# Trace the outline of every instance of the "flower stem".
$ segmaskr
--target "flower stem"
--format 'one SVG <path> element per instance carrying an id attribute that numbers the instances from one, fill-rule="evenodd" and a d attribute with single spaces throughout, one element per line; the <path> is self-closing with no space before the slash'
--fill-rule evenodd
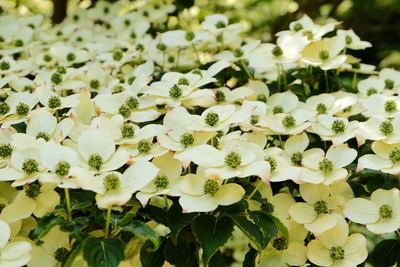
<path id="1" fill-rule="evenodd" d="M 283 82 L 284 86 L 284 90 L 286 90 L 287 86 L 286 73 L 284 69 L 283 64 L 280 64 L 280 69 L 282 73 Z"/>
<path id="2" fill-rule="evenodd" d="M 168 199 L 166 194 L 164 194 L 163 197 L 164 197 L 165 209 L 167 212 L 169 208 L 168 202 Z"/>
<path id="3" fill-rule="evenodd" d="M 73 220 L 72 219 L 71 207 L 70 200 L 69 189 L 67 188 L 64 189 L 65 195 L 66 206 L 67 212 L 67 216 L 69 221 Z"/>
<path id="4" fill-rule="evenodd" d="M 326 69 L 324 72 L 325 79 L 326 91 L 329 93 L 330 92 L 328 78 L 328 74 Z"/>
<path id="5" fill-rule="evenodd" d="M 354 72 L 353 77 L 352 84 L 352 88 L 355 89 L 356 88 L 357 78 L 357 72 Z"/>
<path id="6" fill-rule="evenodd" d="M 106 222 L 105 229 L 105 238 L 107 238 L 109 234 L 109 230 L 111 217 L 111 207 L 112 206 L 108 207 L 107 212 Z"/>
<path id="7" fill-rule="evenodd" d="M 199 54 L 197 50 L 195 45 L 193 44 L 195 43 L 192 43 L 192 47 L 196 55 L 198 63 L 200 64 L 198 65 L 202 65 L 201 61 L 200 60 Z"/>
<path id="8" fill-rule="evenodd" d="M 264 182 L 260 179 L 257 184 L 253 191 L 246 197 L 246 200 L 250 200 L 255 193 L 256 193 L 263 183 Z"/>
<path id="9" fill-rule="evenodd" d="M 244 69 L 249 79 L 253 79 L 253 78 L 246 65 L 247 64 L 245 64 L 243 59 L 240 59 L 240 62 Z"/>
<path id="10" fill-rule="evenodd" d="M 277 83 L 278 81 L 278 92 L 282 91 L 280 89 L 281 85 L 280 87 L 281 81 L 280 66 L 281 65 L 277 64 L 277 77 L 278 75 L 277 79 L 278 77 Z"/>

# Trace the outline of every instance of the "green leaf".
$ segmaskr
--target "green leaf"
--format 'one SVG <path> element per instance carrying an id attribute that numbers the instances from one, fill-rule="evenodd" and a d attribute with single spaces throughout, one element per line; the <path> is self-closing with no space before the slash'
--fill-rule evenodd
<path id="1" fill-rule="evenodd" d="M 372 253 L 372 258 L 373 266 L 376 267 L 382 267 L 393 266 L 400 258 L 399 250 L 400 252 L 400 241 L 399 241 L 395 239 L 386 239 L 388 240 L 383 240 L 383 241 L 376 245 Z"/>
<path id="2" fill-rule="evenodd" d="M 223 256 L 220 251 L 217 251 L 211 258 L 209 262 L 209 267 L 216 267 L 227 266 L 227 264 L 226 264 Z"/>
<path id="3" fill-rule="evenodd" d="M 80 252 L 82 247 L 81 243 L 80 245 L 76 246 L 72 251 L 68 257 L 66 261 L 62 266 L 63 267 L 71 267 L 77 256 Z"/>
<path id="4" fill-rule="evenodd" d="M 200 215 L 193 220 L 192 225 L 192 230 L 197 239 L 200 243 L 203 249 L 203 253 L 202 257 L 204 265 L 207 266 L 211 258 L 221 246 L 225 244 L 228 239 L 232 234 L 234 226 L 233 221 L 229 218 L 225 216 L 217 218 L 213 216 L 209 215 Z"/>
<path id="5" fill-rule="evenodd" d="M 172 237 L 176 240 L 179 233 L 181 229 L 188 225 L 193 219 L 195 217 L 199 214 L 197 213 L 182 213 L 182 209 L 178 202 L 175 202 L 170 208 L 168 211 L 167 216 L 168 227 L 170 228 Z"/>
<path id="6" fill-rule="evenodd" d="M 278 230 L 276 224 L 275 226 L 274 220 L 268 213 L 261 211 L 251 211 L 250 213 L 249 211 L 250 217 L 254 220 L 255 224 L 259 226 L 263 234 L 263 248 L 265 248 L 269 242 L 272 238 L 272 237 L 276 235 Z M 284 232 L 283 234 L 287 237 L 287 233 L 286 231 L 286 236 Z"/>
<path id="7" fill-rule="evenodd" d="M 289 240 L 289 235 L 287 227 L 277 218 L 275 216 L 268 214 L 269 218 L 272 220 L 276 227 L 279 233 L 281 233 L 285 238 Z"/>
<path id="8" fill-rule="evenodd" d="M 263 235 L 263 234 L 258 226 L 246 218 L 245 216 L 241 215 L 236 215 L 235 214 L 228 216 L 232 219 L 234 223 L 250 240 L 254 245 L 256 245 L 258 250 L 260 251 L 268 244 L 264 244 Z"/>
<path id="9" fill-rule="evenodd" d="M 164 263 L 165 259 L 163 253 L 163 249 L 165 242 L 162 242 L 159 249 L 155 251 L 154 251 L 152 242 L 148 240 L 147 240 L 142 247 L 140 253 L 140 259 L 142 266 L 143 267 L 162 267 Z"/>
<path id="10" fill-rule="evenodd" d="M 243 263 L 243 267 L 255 267 L 255 263 L 258 252 L 258 251 L 253 248 L 249 248 L 251 249 L 246 253 L 245 258 Z"/>
<path id="11" fill-rule="evenodd" d="M 185 230 L 186 231 L 181 231 L 175 244 L 171 237 L 167 238 L 163 253 L 164 253 L 165 259 L 171 264 L 177 267 L 198 267 L 198 264 L 196 256 L 198 250 L 194 241 L 192 241 L 193 237 L 190 232 Z"/>
<path id="12" fill-rule="evenodd" d="M 85 239 L 82 246 L 83 250 L 83 256 L 86 261 L 90 267 L 117 267 L 124 258 L 124 243 L 118 239 L 114 238 L 98 239 L 94 237 L 89 237 Z"/>
<path id="13" fill-rule="evenodd" d="M 159 248 L 160 244 L 160 238 L 158 234 L 145 223 L 141 221 L 135 220 L 121 227 L 123 231 L 126 231 L 134 234 L 140 236 L 147 238 L 153 243 L 153 250 L 157 250 Z"/>
<path id="14" fill-rule="evenodd" d="M 37 220 L 37 226 L 34 230 L 30 235 L 30 238 L 37 241 L 44 237 L 54 226 L 59 225 L 60 225 L 66 222 L 65 218 L 60 215 L 54 214 L 54 213 L 45 216 Z"/>

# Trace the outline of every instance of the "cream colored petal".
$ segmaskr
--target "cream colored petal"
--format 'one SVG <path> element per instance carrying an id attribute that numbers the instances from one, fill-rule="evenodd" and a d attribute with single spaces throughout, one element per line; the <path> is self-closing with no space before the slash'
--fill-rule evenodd
<path id="1" fill-rule="evenodd" d="M 325 179 L 325 175 L 320 171 L 315 171 L 305 168 L 301 170 L 300 176 L 300 180 L 303 182 L 315 184 L 319 184 L 323 182 Z"/>
<path id="2" fill-rule="evenodd" d="M 307 260 L 307 255 L 306 257 L 307 249 L 305 245 L 304 247 L 304 244 L 294 242 L 290 242 L 285 254 L 285 262 L 291 266 L 301 266 L 305 264 Z"/>
<path id="3" fill-rule="evenodd" d="M 289 212 L 288 214 L 289 209 L 295 202 L 295 201 L 291 195 L 286 193 L 278 193 L 273 196 L 269 199 L 270 203 L 274 205 L 274 211 L 272 214 L 282 221 L 287 220 L 289 217 Z"/>
<path id="4" fill-rule="evenodd" d="M 2 251 L 0 259 L 3 260 L 1 261 L 7 264 L 3 265 L 2 266 L 10 267 L 13 266 L 22 266 L 29 262 L 29 261 L 31 257 L 29 253 L 32 247 L 30 243 L 25 241 L 16 241 L 18 242 L 13 242 L 8 244 Z"/>
<path id="5" fill-rule="evenodd" d="M 181 153 L 175 154 L 175 158 L 179 160 L 184 164 L 188 165 L 191 161 L 200 166 L 214 167 L 218 167 L 224 165 L 224 156 L 220 151 L 213 147 L 205 144 L 197 146 L 188 148 Z"/>
<path id="6" fill-rule="evenodd" d="M 101 165 L 100 170 L 102 172 L 116 170 L 121 167 L 128 162 L 130 155 L 130 153 L 126 150 L 122 148 L 123 149 L 119 148 L 115 153 L 114 152 L 108 160 Z"/>
<path id="7" fill-rule="evenodd" d="M 331 172 L 327 174 L 323 183 L 325 185 L 329 185 L 340 182 L 346 179 L 348 173 L 347 169 L 343 168 L 338 168 L 340 169 L 335 169 Z"/>
<path id="8" fill-rule="evenodd" d="M 396 188 L 394 188 L 390 190 L 379 189 L 375 191 L 371 194 L 371 201 L 377 205 L 377 206 L 386 205 L 384 204 L 389 205 L 395 207 L 399 207 L 400 201 L 400 190 Z"/>
<path id="9" fill-rule="evenodd" d="M 0 230 L 1 228 L 0 235 L 0 248 L 3 248 L 8 242 L 10 237 L 11 231 L 9 226 L 5 221 L 1 220 L 0 221 Z"/>
<path id="10" fill-rule="evenodd" d="M 307 258 L 313 263 L 320 266 L 330 266 L 333 264 L 333 260 L 331 258 L 329 254 L 329 250 L 323 245 L 321 241 L 317 240 L 313 240 L 308 244 L 307 249 Z"/>
<path id="11" fill-rule="evenodd" d="M 57 262 L 53 256 L 45 251 L 41 246 L 35 246 L 32 248 L 31 255 L 32 257 L 28 265 L 30 267 L 53 267 L 57 265 Z"/>
<path id="12" fill-rule="evenodd" d="M 336 225 L 337 221 L 335 215 L 329 214 L 321 214 L 317 216 L 315 220 L 310 223 L 305 224 L 305 228 L 311 232 L 316 236 L 319 236 L 328 230 L 333 228 Z"/>
<path id="13" fill-rule="evenodd" d="M 367 258 L 368 256 L 367 244 L 366 237 L 361 234 L 357 233 L 349 236 L 345 245 L 343 248 L 345 252 L 345 257 L 346 259 L 351 261 L 354 265 L 353 266 L 363 263 Z"/>
<path id="14" fill-rule="evenodd" d="M 303 183 L 305 184 L 300 184 L 299 189 L 301 197 L 308 203 L 312 205 L 316 202 L 321 200 L 326 201 L 330 195 L 330 186 L 328 186 L 320 184 L 313 184 Z"/>
<path id="15" fill-rule="evenodd" d="M 316 219 L 317 215 L 317 214 L 314 209 L 314 207 L 307 203 L 296 203 L 291 206 L 289 210 L 289 214 L 292 219 L 299 223 L 303 224 L 310 223 Z"/>
<path id="16" fill-rule="evenodd" d="M 341 215 L 337 214 L 332 214 L 336 216 L 336 225 L 332 228 L 326 231 L 321 235 L 319 236 L 319 240 L 322 242 L 325 247 L 330 248 L 336 246 L 344 246 L 346 242 L 348 237 L 349 231 L 348 225 L 346 221 Z"/>
<path id="17" fill-rule="evenodd" d="M 36 217 L 42 217 L 47 213 L 53 211 L 56 206 L 60 203 L 60 197 L 57 192 L 56 192 L 52 190 L 48 190 L 38 195 L 36 199 L 36 207 L 33 213 Z"/>
<path id="18" fill-rule="evenodd" d="M 34 199 L 29 198 L 26 196 L 24 191 L 20 191 L 12 203 L 6 206 L 1 213 L 0 218 L 1 219 L 9 223 L 15 222 L 15 221 L 29 217 L 32 214 L 36 207 L 36 203 Z"/>
<path id="19" fill-rule="evenodd" d="M 347 144 L 342 144 L 335 146 L 331 146 L 328 150 L 326 154 L 326 158 L 327 158 L 333 163 L 336 168 L 340 168 L 346 166 L 354 161 L 354 160 L 357 156 L 357 151 L 354 149 L 348 148 Z"/>
<path id="20" fill-rule="evenodd" d="M 300 134 L 302 135 L 298 135 L 292 136 L 285 141 L 284 147 L 285 151 L 289 153 L 290 154 L 298 152 L 303 152 L 307 148 L 309 144 L 309 140 L 307 134 L 305 133 Z"/>
<path id="21" fill-rule="evenodd" d="M 221 186 L 219 190 L 213 195 L 214 200 L 220 205 L 227 206 L 225 205 L 230 205 L 239 201 L 244 197 L 245 191 L 240 185 L 233 183 L 228 183 L 230 184 L 225 184 Z"/>
<path id="22" fill-rule="evenodd" d="M 241 173 L 240 177 L 247 177 L 252 175 L 260 177 L 264 182 L 266 182 L 270 176 L 270 165 L 268 162 L 264 161 L 256 161 L 248 165 L 241 168 Z"/>
<path id="23" fill-rule="evenodd" d="M 180 176 L 182 171 L 182 167 L 181 162 L 173 157 L 174 153 L 173 152 L 169 152 L 159 157 L 153 159 L 153 164 L 159 168 L 160 168 L 160 173 L 161 173 L 165 175 L 170 179 L 174 179 Z"/>
<path id="24" fill-rule="evenodd" d="M 205 183 L 205 179 L 197 175 L 193 174 L 188 174 L 186 175 L 185 175 L 180 185 L 180 189 L 183 193 L 192 195 L 197 196 L 203 195 L 204 194 L 204 190 L 203 188 Z"/>
<path id="25" fill-rule="evenodd" d="M 376 222 L 379 220 L 379 207 L 374 203 L 366 199 L 360 198 L 354 198 L 346 203 L 343 209 L 343 214 L 352 221 L 358 223 L 364 224 L 368 224 Z"/>
<path id="26" fill-rule="evenodd" d="M 304 166 L 313 170 L 318 170 L 319 168 L 319 162 L 324 158 L 325 154 L 323 150 L 318 148 L 313 148 L 308 150 L 303 153 L 303 158 L 302 163 Z"/>
<path id="27" fill-rule="evenodd" d="M 218 206 L 216 202 L 210 195 L 206 194 L 207 195 L 199 196 L 192 196 L 184 195 L 180 197 L 179 202 L 181 206 L 184 213 L 197 212 L 207 212 L 215 210 Z"/>
<path id="28" fill-rule="evenodd" d="M 81 155 L 82 155 L 87 161 L 91 155 L 96 154 L 100 155 L 102 157 L 103 161 L 107 161 L 112 154 L 115 150 L 115 146 L 114 142 L 110 136 L 104 132 L 99 130 L 87 130 L 80 135 L 78 141 L 78 148 Z"/>
<path id="29" fill-rule="evenodd" d="M 366 228 L 370 231 L 376 234 L 380 234 L 391 233 L 395 231 L 400 228 L 400 218 L 398 217 L 393 217 L 395 218 L 387 219 L 380 219 L 378 222 L 369 224 L 366 225 Z"/>
<path id="30" fill-rule="evenodd" d="M 158 168 L 153 164 L 149 162 L 143 161 L 133 163 L 124 173 L 121 179 L 125 180 L 129 180 L 131 181 L 130 186 L 132 190 L 133 191 L 137 191 L 139 190 L 148 184 L 155 178 L 159 171 L 159 168 Z"/>

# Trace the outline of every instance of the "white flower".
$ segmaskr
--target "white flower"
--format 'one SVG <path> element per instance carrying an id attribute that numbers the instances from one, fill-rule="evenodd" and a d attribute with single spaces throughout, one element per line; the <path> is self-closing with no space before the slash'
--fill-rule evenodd
<path id="1" fill-rule="evenodd" d="M 336 146 L 331 146 L 325 154 L 323 150 L 319 148 L 315 148 L 305 151 L 303 155 L 303 164 L 306 168 L 303 169 L 301 175 L 301 181 L 316 184 L 322 183 L 326 185 L 329 185 L 346 179 L 348 172 L 344 167 L 353 162 L 357 155 L 357 150 L 348 147 L 347 144 L 341 144 Z"/>
<path id="2" fill-rule="evenodd" d="M 352 29 L 350 30 L 343 30 L 339 29 L 337 32 L 338 37 L 339 36 L 343 36 L 344 39 L 346 44 L 346 47 L 350 49 L 357 50 L 364 49 L 372 46 L 371 43 L 370 43 L 366 41 L 361 41 L 360 37 L 357 35 L 355 33 Z"/>
<path id="3" fill-rule="evenodd" d="M 341 118 L 327 115 L 317 115 L 317 121 L 312 123 L 309 131 L 318 134 L 323 141 L 332 141 L 333 145 L 337 145 L 343 143 L 356 136 L 358 128 L 358 121 L 349 121 L 345 118 Z"/>
<path id="4" fill-rule="evenodd" d="M 360 97 L 366 98 L 371 95 L 376 94 L 383 93 L 385 86 L 385 84 L 383 80 L 374 77 L 370 77 L 360 81 L 357 86 L 359 93 Z"/>
<path id="5" fill-rule="evenodd" d="M 368 256 L 366 238 L 361 234 L 357 233 L 349 236 L 349 231 L 347 223 L 340 215 L 336 215 L 337 219 L 337 223 L 335 227 L 327 231 L 316 239 L 312 240 L 307 247 L 307 257 L 311 262 L 320 266 L 333 266 L 337 267 L 356 266 L 365 261 Z"/>
<path id="6" fill-rule="evenodd" d="M 9 241 L 11 232 L 10 227 L 7 223 L 0 219 L 0 266 L 5 267 L 11 267 L 22 266 L 28 263 L 31 258 L 30 251 L 32 247 L 29 242 L 23 241 L 17 241 L 11 242 Z"/>
<path id="7" fill-rule="evenodd" d="M 356 223 L 365 224 L 368 230 L 376 234 L 390 233 L 395 231 L 400 228 L 400 191 L 396 187 L 390 190 L 378 189 L 371 194 L 371 199 L 369 200 L 362 198 L 354 198 L 347 202 L 343 211 L 347 218 Z"/>
<path id="8" fill-rule="evenodd" d="M 223 180 L 216 180 L 208 179 L 202 176 L 193 174 L 186 174 L 183 178 L 180 188 L 181 192 L 183 193 L 179 200 L 180 205 L 182 206 L 183 212 L 206 212 L 215 210 L 220 205 L 224 206 L 233 204 L 241 200 L 245 193 L 244 189 L 240 185 L 233 183 L 222 184 Z"/>
<path id="9" fill-rule="evenodd" d="M 385 68 L 379 72 L 379 78 L 385 82 L 385 88 L 398 92 L 400 88 L 400 72 L 397 71 L 393 69 Z"/>
<path id="10" fill-rule="evenodd" d="M 374 141 L 371 146 L 372 150 L 375 154 L 368 154 L 363 156 L 359 158 L 358 162 L 357 171 L 361 171 L 365 168 L 376 170 L 379 170 L 383 172 L 392 174 L 397 175 L 400 171 L 400 144 L 396 143 L 392 144 L 387 144 L 381 141 Z"/>
<path id="11" fill-rule="evenodd" d="M 360 102 L 365 109 L 365 111 L 361 114 L 367 117 L 388 117 L 386 118 L 394 117 L 400 110 L 400 101 L 398 97 L 389 97 L 384 95 L 378 94 L 374 94 L 365 99 Z"/>

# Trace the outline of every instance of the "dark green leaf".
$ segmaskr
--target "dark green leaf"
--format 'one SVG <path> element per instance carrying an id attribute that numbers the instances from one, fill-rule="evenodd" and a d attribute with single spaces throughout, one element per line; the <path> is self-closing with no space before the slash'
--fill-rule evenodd
<path id="1" fill-rule="evenodd" d="M 387 239 L 389 240 L 384 240 L 375 246 L 375 247 L 372 253 L 372 258 L 373 266 L 376 267 L 386 267 L 394 265 L 399 258 L 400 254 L 400 241 L 399 241 L 395 239 Z"/>
<path id="2" fill-rule="evenodd" d="M 248 205 L 247 201 L 243 200 L 240 201 L 234 204 L 227 206 L 221 206 L 220 208 L 221 212 L 223 212 L 227 214 L 239 214 L 245 212 L 248 207 Z"/>
<path id="3" fill-rule="evenodd" d="M 77 256 L 80 252 L 82 247 L 83 246 L 79 245 L 75 247 L 72 251 L 68 257 L 66 261 L 62 266 L 63 267 L 71 267 L 71 266 L 75 260 Z"/>
<path id="4" fill-rule="evenodd" d="M 55 214 L 49 214 L 37 220 L 37 226 L 31 234 L 30 237 L 34 240 L 39 240 L 45 236 L 54 226 L 59 225 L 66 222 L 65 218 L 59 215 Z"/>
<path id="5" fill-rule="evenodd" d="M 253 248 L 249 248 L 251 249 L 246 253 L 245 258 L 243 263 L 243 267 L 255 267 L 255 263 L 258 252 L 258 251 Z"/>
<path id="6" fill-rule="evenodd" d="M 234 214 L 229 216 L 233 221 L 236 226 L 250 239 L 253 244 L 257 246 L 258 250 L 262 250 L 267 244 L 264 244 L 263 234 L 258 226 L 246 218 L 245 216 L 241 215 L 236 215 Z"/>
<path id="7" fill-rule="evenodd" d="M 195 242 L 187 241 L 183 235 L 183 230 L 178 236 L 177 244 L 174 244 L 174 241 L 170 237 L 166 240 L 166 244 L 164 248 L 164 255 L 166 260 L 171 264 L 177 267 L 198 267 L 198 263 L 196 257 L 197 250 Z"/>
<path id="8" fill-rule="evenodd" d="M 163 253 L 163 249 L 165 242 L 162 242 L 159 249 L 155 251 L 154 251 L 152 242 L 148 240 L 147 240 L 142 247 L 140 253 L 140 259 L 142 266 L 143 267 L 162 267 L 165 261 Z"/>
<path id="9" fill-rule="evenodd" d="M 224 258 L 220 251 L 217 251 L 211 258 L 209 262 L 209 267 L 218 267 L 227 266 L 225 262 Z"/>
<path id="10" fill-rule="evenodd" d="M 118 239 L 114 238 L 98 239 L 94 237 L 89 237 L 85 239 L 82 246 L 83 250 L 83 256 L 86 261 L 90 267 L 117 267 L 124 258 L 124 243 Z"/>
<path id="11" fill-rule="evenodd" d="M 136 235 L 144 237 L 149 239 L 153 244 L 153 249 L 156 250 L 159 248 L 160 244 L 160 238 L 158 234 L 145 223 L 141 221 L 135 220 L 123 226 L 122 225 L 122 230 L 125 231 L 132 233 Z"/>
<path id="12" fill-rule="evenodd" d="M 232 234 L 233 229 L 234 225 L 232 220 L 226 216 L 222 217 L 216 218 L 210 215 L 200 215 L 193 220 L 192 225 L 192 230 L 197 239 L 200 243 L 203 249 L 203 254 L 202 256 L 204 265 L 207 266 L 211 257 L 212 257 L 221 246 L 225 244 L 228 239 Z"/>
<path id="13" fill-rule="evenodd" d="M 253 220 L 257 226 L 259 226 L 263 234 L 263 247 L 264 249 L 272 238 L 274 236 L 277 234 L 277 227 L 274 222 L 274 221 L 271 216 L 267 213 L 262 211 L 252 211 L 248 213 L 250 214 L 250 216 Z"/>
<path id="14" fill-rule="evenodd" d="M 177 236 L 182 228 L 183 228 L 190 223 L 193 219 L 195 217 L 199 214 L 197 213 L 182 213 L 182 209 L 178 202 L 175 202 L 170 208 L 168 211 L 167 215 L 168 227 L 170 228 L 172 237 L 176 240 Z"/>

